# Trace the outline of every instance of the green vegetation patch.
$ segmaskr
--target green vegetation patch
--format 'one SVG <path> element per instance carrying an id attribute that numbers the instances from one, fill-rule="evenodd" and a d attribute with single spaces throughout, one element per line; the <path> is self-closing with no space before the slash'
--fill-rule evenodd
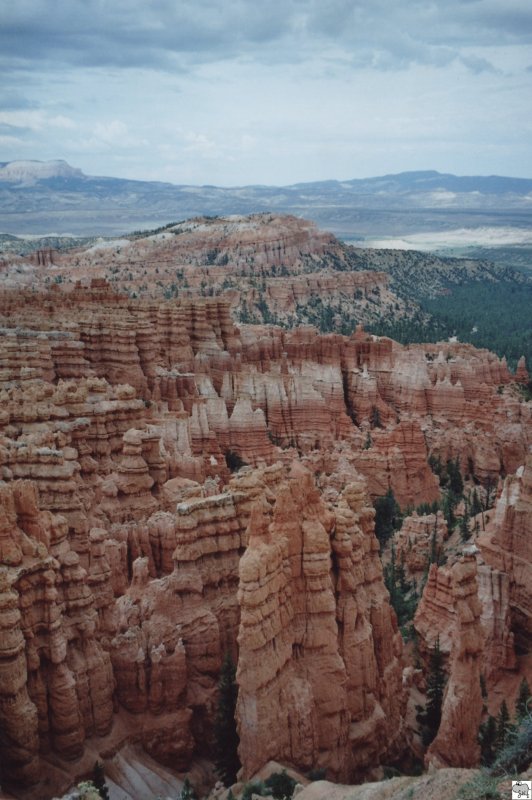
<path id="1" fill-rule="evenodd" d="M 435 342 L 456 335 L 460 341 L 470 343 L 480 348 L 486 348 L 506 357 L 510 366 L 515 367 L 519 358 L 524 354 L 528 365 L 532 365 L 532 285 L 513 282 L 492 282 L 473 281 L 458 285 L 449 286 L 446 292 L 434 297 L 417 297 L 422 312 L 409 319 L 393 321 L 382 320 L 367 326 L 369 332 L 388 336 L 404 344 L 419 342 Z"/>

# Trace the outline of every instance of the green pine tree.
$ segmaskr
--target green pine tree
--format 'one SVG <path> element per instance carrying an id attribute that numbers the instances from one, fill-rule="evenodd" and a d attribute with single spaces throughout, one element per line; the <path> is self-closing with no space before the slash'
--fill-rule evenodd
<path id="1" fill-rule="evenodd" d="M 486 721 L 482 723 L 479 728 L 478 740 L 481 748 L 481 762 L 483 766 L 492 766 L 496 753 L 497 721 L 492 715 L 488 715 Z"/>
<path id="2" fill-rule="evenodd" d="M 453 460 L 451 459 L 447 461 L 446 467 L 449 480 L 449 486 L 452 493 L 458 497 L 462 495 L 464 486 L 462 476 L 460 470 L 459 460 L 458 457 Z"/>
<path id="3" fill-rule="evenodd" d="M 371 428 L 381 428 L 382 426 L 380 412 L 377 406 L 373 405 L 371 409 L 370 416 L 370 424 Z"/>
<path id="4" fill-rule="evenodd" d="M 454 511 L 456 504 L 456 498 L 452 492 L 447 491 L 443 494 L 442 505 L 442 510 L 447 523 L 447 525 L 450 532 L 453 529 L 456 521 Z"/>
<path id="5" fill-rule="evenodd" d="M 530 712 L 529 704 L 531 697 L 530 687 L 525 677 L 523 678 L 520 684 L 519 690 L 515 705 L 515 709 L 517 720 L 520 721 L 526 717 Z"/>
<path id="6" fill-rule="evenodd" d="M 434 563 L 438 564 L 438 554 L 437 531 L 437 521 L 436 519 L 430 541 L 429 562 L 429 566 Z"/>
<path id="7" fill-rule="evenodd" d="M 510 723 L 510 717 L 507 705 L 505 700 L 503 700 L 500 707 L 498 715 L 497 714 L 496 725 L 495 748 L 497 753 L 503 749 L 507 742 L 511 728 Z"/>
<path id="8" fill-rule="evenodd" d="M 475 516 L 482 512 L 482 505 L 479 498 L 478 493 L 476 488 L 475 488 L 470 499 L 471 516 Z"/>
<path id="9" fill-rule="evenodd" d="M 389 488 L 386 495 L 376 498 L 374 505 L 375 509 L 375 534 L 380 543 L 382 549 L 395 530 L 399 528 L 402 521 L 400 509 L 397 503 L 392 489 Z"/>
<path id="10" fill-rule="evenodd" d="M 429 670 L 427 680 L 427 702 L 425 710 L 420 719 L 423 727 L 422 732 L 423 743 L 427 746 L 434 740 L 440 726 L 444 691 L 446 682 L 446 676 L 444 668 L 444 656 L 440 649 L 439 634 L 431 652 L 429 662 Z"/>
<path id="11" fill-rule="evenodd" d="M 226 654 L 223 662 L 218 685 L 218 705 L 214 724 L 215 746 L 215 763 L 218 774 L 227 787 L 236 782 L 237 773 L 241 766 L 238 754 L 239 739 L 236 725 L 235 714 L 238 692 L 235 667 L 229 654 Z"/>
<path id="12" fill-rule="evenodd" d="M 469 516 L 468 511 L 466 506 L 463 516 L 460 519 L 460 523 L 459 525 L 461 538 L 462 542 L 466 542 L 470 538 L 469 521 Z"/>

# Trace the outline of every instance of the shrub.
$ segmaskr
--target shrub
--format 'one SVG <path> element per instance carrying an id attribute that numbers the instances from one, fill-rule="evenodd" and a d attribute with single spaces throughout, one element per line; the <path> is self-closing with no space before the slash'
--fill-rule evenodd
<path id="1" fill-rule="evenodd" d="M 253 795 L 265 796 L 270 793 L 266 788 L 264 782 L 260 781 L 253 781 L 245 785 L 242 795 L 241 800 L 251 800 Z"/>
<path id="2" fill-rule="evenodd" d="M 265 784 L 270 790 L 275 800 L 290 800 L 297 782 L 283 770 L 281 773 L 273 773 L 266 779 Z"/>
<path id="3" fill-rule="evenodd" d="M 499 752 L 493 764 L 491 771 L 494 775 L 502 776 L 509 773 L 515 775 L 526 770 L 532 761 L 532 717 L 527 716 L 520 724 L 516 731 L 510 731 L 506 743 Z"/>
<path id="4" fill-rule="evenodd" d="M 226 450 L 225 457 L 226 463 L 231 472 L 237 472 L 241 467 L 248 466 L 247 462 L 244 461 L 239 454 L 232 450 Z"/>
<path id="5" fill-rule="evenodd" d="M 496 779 L 486 770 L 481 770 L 469 781 L 461 787 L 457 797 L 461 800 L 501 800 L 501 796 L 498 790 Z"/>

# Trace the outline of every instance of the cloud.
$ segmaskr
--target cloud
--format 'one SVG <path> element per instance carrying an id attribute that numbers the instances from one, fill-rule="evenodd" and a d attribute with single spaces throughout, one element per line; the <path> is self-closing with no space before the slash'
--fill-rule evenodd
<path id="1" fill-rule="evenodd" d="M 176 182 L 209 183 L 282 183 L 427 168 L 469 174 L 480 171 L 518 174 L 532 170 L 529 140 L 530 48 L 532 41 L 532 5 L 529 0 L 346 0 L 201 0 L 19 0 L 4 4 L 0 34 L 0 133 L 3 137 L 2 159 L 15 159 L 30 152 L 38 159 L 63 157 L 87 173 L 168 179 L 165 164 Z"/>
<path id="2" fill-rule="evenodd" d="M 11 128 L 23 130 L 40 131 L 46 128 L 57 128 L 65 130 L 70 130 L 75 129 L 76 123 L 71 118 L 61 115 L 56 115 L 50 114 L 42 110 L 27 110 L 7 110 L 0 113 L 0 125 Z"/>
<path id="3" fill-rule="evenodd" d="M 6 135 L 0 134 L 0 147 L 4 147 L 6 148 L 10 147 L 14 147 L 18 148 L 27 147 L 27 144 L 24 139 L 16 136 L 10 135 Z"/>
<path id="4" fill-rule="evenodd" d="M 185 151 L 190 153 L 204 155 L 215 155 L 217 147 L 215 142 L 204 133 L 198 132 L 190 132 L 185 134 Z"/>
<path id="5" fill-rule="evenodd" d="M 121 120 L 114 119 L 109 121 L 95 123 L 89 136 L 70 140 L 67 145 L 75 150 L 84 151 L 117 151 L 148 146 L 149 144 L 147 140 L 131 133 L 127 125 Z"/>
<path id="6" fill-rule="evenodd" d="M 475 45 L 532 42 L 532 6 L 524 0 L 468 0 L 436 0 L 430 3 L 414 0 L 392 3 L 386 0 L 271 0 L 267 4 L 249 0 L 203 0 L 202 4 L 194 0 L 153 0 L 147 4 L 144 0 L 70 0 L 66 4 L 50 0 L 19 0 L 4 9 L 0 45 L 5 70 L 25 70 L 33 63 L 66 64 L 84 67 L 144 68 L 186 72 L 198 64 L 239 57 L 273 62 L 313 60 L 320 48 L 332 46 L 350 56 L 354 65 L 374 69 L 405 68 L 413 64 L 444 65 L 457 58 L 469 69 L 477 72 L 481 63 L 468 57 L 463 49 Z"/>
<path id="7" fill-rule="evenodd" d="M 479 57 L 472 54 L 467 55 L 462 55 L 459 60 L 471 71 L 478 74 L 484 72 L 494 73 L 498 71 L 491 62 L 484 58 Z"/>

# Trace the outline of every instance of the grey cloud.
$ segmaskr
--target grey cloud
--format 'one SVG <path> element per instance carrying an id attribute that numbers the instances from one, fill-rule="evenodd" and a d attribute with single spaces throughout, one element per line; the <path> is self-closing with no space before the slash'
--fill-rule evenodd
<path id="1" fill-rule="evenodd" d="M 380 69 L 404 68 L 416 64 L 443 66 L 456 59 L 474 72 L 491 69 L 489 63 L 462 53 L 463 48 L 474 45 L 532 41 L 532 6 L 525 0 L 462 0 L 404 0 L 400 4 L 385 0 L 271 0 L 259 3 L 254 0 L 179 0 L 115 0 L 107 4 L 94 0 L 19 0 L 3 11 L 3 25 L 0 34 L 0 50 L 6 71 L 13 59 L 23 59 L 28 69 L 35 62 L 90 67 L 112 66 L 122 68 L 143 67 L 178 71 L 188 69 L 195 63 L 241 56 L 268 62 L 299 61 L 319 55 L 321 48 L 334 47 L 352 55 L 353 64 Z"/>
<path id="2" fill-rule="evenodd" d="M 118 0 L 104 7 L 95 0 L 72 0 L 68 3 L 52 4 L 41 0 L 13 5 L 6 14 L 0 38 L 0 48 L 4 56 L 19 57 L 23 54 L 27 62 L 57 59 L 61 62 L 89 66 L 117 65 L 127 67 L 146 66 L 173 69 L 179 56 L 185 60 L 196 53 L 212 59 L 227 57 L 282 37 L 286 24 L 286 18 L 280 3 L 257 4 L 243 0 L 237 0 L 224 4 L 207 2 L 200 4 L 188 0 L 178 3 L 161 0 L 147 6 L 142 0 Z M 55 5 L 55 13 L 50 13 L 50 5 Z"/>
<path id="3" fill-rule="evenodd" d="M 473 72 L 479 74 L 484 72 L 495 73 L 498 72 L 493 65 L 486 59 L 473 56 L 461 56 L 460 61 L 469 69 Z"/>

